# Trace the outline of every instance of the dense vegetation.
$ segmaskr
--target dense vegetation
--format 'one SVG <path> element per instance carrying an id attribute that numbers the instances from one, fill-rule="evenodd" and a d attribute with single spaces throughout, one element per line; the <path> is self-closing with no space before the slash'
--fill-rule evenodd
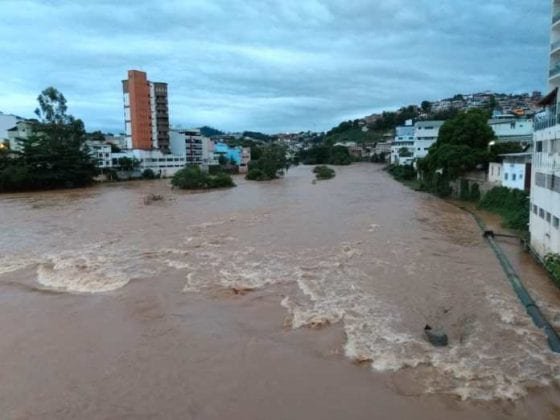
<path id="1" fill-rule="evenodd" d="M 358 120 L 349 120 L 341 123 L 326 133 L 325 140 L 326 144 L 334 144 L 338 142 L 344 142 L 351 141 L 359 143 L 367 142 L 371 143 L 383 141 L 383 135 L 393 130 L 400 125 L 404 125 L 407 120 L 417 120 L 422 116 L 423 119 L 436 120 L 447 120 L 456 116 L 460 112 L 455 108 L 439 111 L 432 111 L 430 102 L 424 100 L 420 107 L 413 105 L 403 107 L 396 111 L 385 111 L 371 122 L 367 124 Z"/>
<path id="2" fill-rule="evenodd" d="M 3 150 L 0 154 L 0 192 L 81 187 L 91 184 L 97 172 L 94 161 L 91 157 L 85 144 L 86 136 L 84 125 L 82 121 L 67 114 L 66 100 L 63 95 L 53 87 L 48 87 L 38 97 L 39 107 L 35 112 L 39 120 L 33 123 L 31 135 L 26 139 L 18 140 L 22 150 L 16 151 Z"/>
<path id="3" fill-rule="evenodd" d="M 305 150 L 301 150 L 298 154 L 298 160 L 304 164 L 315 165 L 322 165 L 326 164 L 337 165 L 349 165 L 353 160 L 349 153 L 348 148 L 343 146 L 333 146 L 325 144 L 326 145 L 317 145 Z"/>
<path id="4" fill-rule="evenodd" d="M 528 193 L 517 189 L 510 189 L 506 187 L 494 187 L 484 195 L 479 204 L 480 208 L 494 212 L 498 214 L 502 217 L 505 227 L 522 231 L 527 231 L 528 229 L 530 206 Z"/>
<path id="5" fill-rule="evenodd" d="M 544 264 L 546 268 L 552 276 L 557 286 L 560 287 L 560 254 L 547 254 L 544 259 Z"/>
<path id="6" fill-rule="evenodd" d="M 235 186 L 232 177 L 228 174 L 222 172 L 215 174 L 209 174 L 204 172 L 197 166 L 187 166 L 176 173 L 171 180 L 172 186 L 184 189 L 207 189 L 231 187 Z"/>
<path id="7" fill-rule="evenodd" d="M 412 165 L 389 165 L 386 170 L 396 179 L 400 181 L 408 181 L 416 179 L 417 174 Z"/>
<path id="8" fill-rule="evenodd" d="M 202 136 L 210 137 L 224 134 L 225 133 L 221 131 L 212 127 L 206 126 L 204 126 L 199 128 L 200 132 Z"/>
<path id="9" fill-rule="evenodd" d="M 247 174 L 246 179 L 258 181 L 264 181 L 278 178 L 278 175 L 289 168 L 289 164 L 286 158 L 286 149 L 282 146 L 276 144 L 272 144 L 267 146 L 262 146 L 258 148 L 257 158 L 252 155 Z"/>
<path id="10" fill-rule="evenodd" d="M 259 140 L 267 142 L 272 141 L 273 137 L 263 133 L 250 131 L 245 131 L 242 133 L 243 137 L 247 137 L 252 139 Z"/>
<path id="11" fill-rule="evenodd" d="M 313 171 L 315 174 L 317 180 L 324 180 L 334 178 L 336 174 L 335 171 L 327 166 L 323 165 L 319 165 L 314 168 Z"/>

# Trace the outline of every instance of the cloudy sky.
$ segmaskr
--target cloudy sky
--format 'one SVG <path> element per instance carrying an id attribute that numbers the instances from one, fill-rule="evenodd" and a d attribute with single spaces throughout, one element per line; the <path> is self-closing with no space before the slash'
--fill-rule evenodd
<path id="1" fill-rule="evenodd" d="M 87 128 L 119 132 L 123 129 L 121 81 L 129 68 L 146 71 L 150 80 L 168 82 L 171 124 L 186 126 L 210 125 L 227 131 L 254 130 L 269 132 L 329 129 L 341 121 L 408 104 L 478 91 L 521 92 L 545 89 L 551 1 L 471 0 L 159 0 L 0 0 L 0 111 L 31 117 L 39 91 L 48 86 L 55 86 L 65 94 L 72 114 L 84 120 Z"/>

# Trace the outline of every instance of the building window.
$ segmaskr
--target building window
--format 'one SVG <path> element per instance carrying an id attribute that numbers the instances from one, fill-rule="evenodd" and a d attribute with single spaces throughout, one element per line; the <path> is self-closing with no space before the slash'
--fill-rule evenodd
<path id="1" fill-rule="evenodd" d="M 542 152 L 543 150 L 543 142 L 541 141 L 537 141 L 536 144 L 536 152 Z"/>
<path id="2" fill-rule="evenodd" d="M 559 228 L 560 223 L 560 219 L 558 217 L 554 216 L 553 219 L 553 227 L 557 229 Z"/>
<path id="3" fill-rule="evenodd" d="M 510 174 L 506 173 L 504 174 L 504 178 L 507 182 L 508 179 L 508 175 Z"/>
<path id="4" fill-rule="evenodd" d="M 545 213 L 543 209 L 541 207 L 539 210 L 539 217 L 543 219 L 544 219 L 544 215 Z"/>
<path id="5" fill-rule="evenodd" d="M 533 206 L 533 212 L 536 216 L 538 213 L 538 206 L 534 205 Z"/>
<path id="6" fill-rule="evenodd" d="M 546 220 L 549 224 L 551 221 L 551 213 L 547 212 L 546 213 Z"/>
<path id="7" fill-rule="evenodd" d="M 516 174 L 512 174 L 512 181 L 515 181 L 516 179 Z"/>

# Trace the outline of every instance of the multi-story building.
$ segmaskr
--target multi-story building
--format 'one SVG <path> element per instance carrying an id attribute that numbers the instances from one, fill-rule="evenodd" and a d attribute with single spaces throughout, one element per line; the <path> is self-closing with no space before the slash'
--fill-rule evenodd
<path id="1" fill-rule="evenodd" d="M 541 257 L 549 253 L 560 253 L 560 113 L 558 91 L 560 84 L 560 0 L 552 0 L 552 12 L 550 46 L 550 67 L 548 80 L 550 93 L 543 98 L 540 103 L 546 109 L 535 117 L 535 130 L 533 140 L 532 178 L 531 191 L 531 202 L 530 225 L 531 245 Z"/>
<path id="2" fill-rule="evenodd" d="M 86 143 L 89 149 L 90 155 L 94 158 L 96 162 L 96 166 L 101 169 L 110 168 L 112 167 L 112 152 L 111 145 L 106 143 L 95 141 L 88 141 Z"/>
<path id="3" fill-rule="evenodd" d="M 513 115 L 497 115 L 488 121 L 489 126 L 492 128 L 496 136 L 498 142 L 507 143 L 519 143 L 523 145 L 530 145 L 532 142 L 534 129 L 533 128 L 533 120 L 526 118 L 518 118 Z"/>
<path id="4" fill-rule="evenodd" d="M 437 141 L 440 129 L 444 122 L 445 121 L 428 120 L 430 121 L 419 121 L 414 124 L 414 142 L 413 151 L 415 160 L 425 157 L 428 153 L 429 148 Z"/>
<path id="5" fill-rule="evenodd" d="M 14 115 L 9 114 L 5 114 L 0 111 L 0 143 L 1 147 L 5 147 L 7 144 L 11 145 L 9 141 L 9 130 L 15 127 L 18 121 L 22 120 L 21 118 Z"/>
<path id="6" fill-rule="evenodd" d="M 407 120 L 404 126 L 400 126 L 396 127 L 396 134 L 393 142 L 391 146 L 391 153 L 390 164 L 407 165 L 412 164 L 413 159 L 414 135 L 414 126 L 411 120 Z"/>
<path id="7" fill-rule="evenodd" d="M 19 150 L 21 148 L 18 140 L 22 140 L 26 139 L 33 134 L 33 125 L 38 121 L 34 120 L 24 120 L 22 119 L 16 122 L 15 126 L 7 130 L 9 144 L 10 150 L 15 151 Z"/>
<path id="8" fill-rule="evenodd" d="M 123 87 L 125 126 L 127 145 L 129 149 L 149 150 L 158 149 L 165 153 L 169 153 L 169 120 L 167 90 L 167 83 L 150 82 L 145 72 L 134 70 L 128 70 L 128 79 L 122 81 Z"/>
<path id="9" fill-rule="evenodd" d="M 209 157 L 205 156 L 204 149 L 207 149 L 207 153 L 209 153 L 211 148 L 207 143 L 212 141 L 211 140 L 201 135 L 200 129 L 174 129 L 170 131 L 170 151 L 175 155 L 186 155 L 187 164 L 194 165 L 200 165 L 204 163 L 208 163 Z"/>

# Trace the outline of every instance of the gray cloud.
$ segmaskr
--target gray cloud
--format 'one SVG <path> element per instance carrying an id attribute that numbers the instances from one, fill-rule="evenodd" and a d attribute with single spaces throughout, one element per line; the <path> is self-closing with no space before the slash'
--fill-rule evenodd
<path id="1" fill-rule="evenodd" d="M 344 2 L 333 0 L 228 0 L 107 1 L 85 2 L 78 1 L 0 0 L 0 110 L 29 116 L 36 105 L 35 97 L 45 86 L 54 85 L 67 96 L 71 112 L 85 121 L 88 129 L 122 130 L 122 102 L 120 81 L 131 68 L 146 70 L 151 80 L 169 82 L 171 122 L 185 126 L 206 124 L 227 130 L 261 130 L 267 132 L 328 129 L 343 119 L 359 117 L 372 112 L 464 92 L 487 90 L 515 92 L 545 89 L 550 11 L 547 2 L 514 2 L 502 0 L 461 0 L 434 2 L 430 0 L 348 0 Z"/>

